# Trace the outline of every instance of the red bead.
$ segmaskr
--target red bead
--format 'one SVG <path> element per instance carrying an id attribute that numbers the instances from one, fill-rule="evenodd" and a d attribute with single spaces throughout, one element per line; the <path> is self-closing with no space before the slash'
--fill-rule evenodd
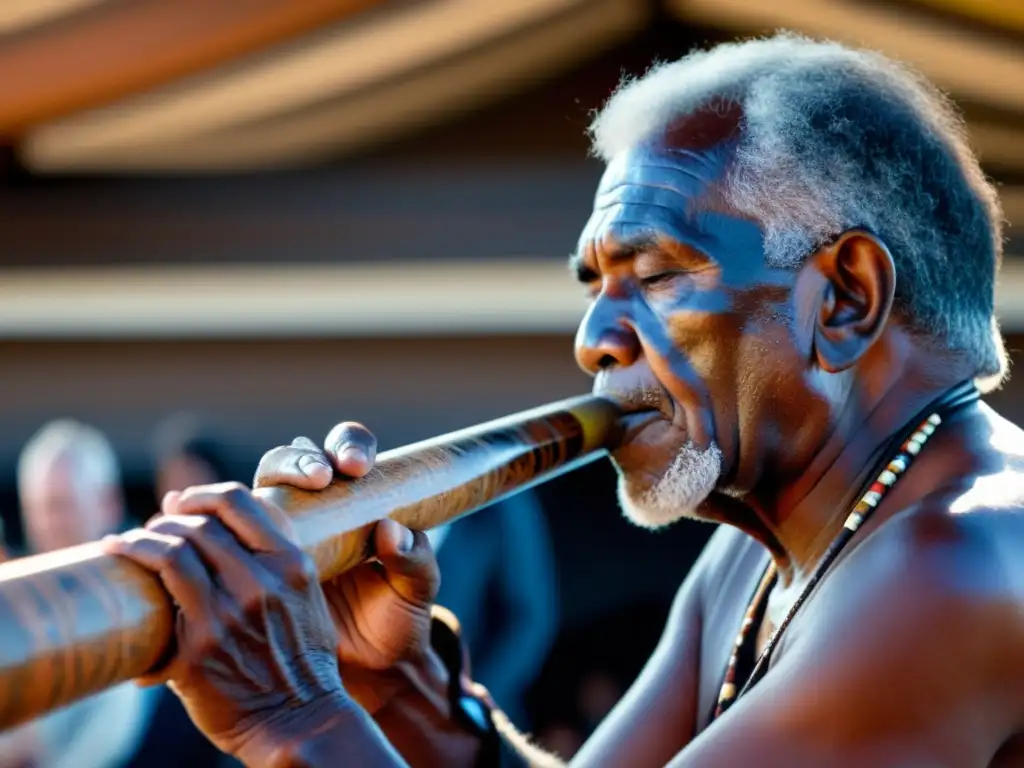
<path id="1" fill-rule="evenodd" d="M 876 482 L 872 484 L 869 490 L 875 492 L 879 494 L 885 494 L 888 488 L 881 483 L 876 481 Z"/>

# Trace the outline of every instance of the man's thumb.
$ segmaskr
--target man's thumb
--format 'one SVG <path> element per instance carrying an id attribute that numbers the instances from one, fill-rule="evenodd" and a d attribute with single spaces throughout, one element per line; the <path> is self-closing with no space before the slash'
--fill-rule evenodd
<path id="1" fill-rule="evenodd" d="M 375 556 L 384 567 L 389 584 L 403 598 L 418 605 L 428 605 L 436 598 L 440 583 L 440 575 L 436 560 L 426 535 L 422 532 L 413 531 L 390 519 L 385 519 L 378 524 L 374 533 Z"/>

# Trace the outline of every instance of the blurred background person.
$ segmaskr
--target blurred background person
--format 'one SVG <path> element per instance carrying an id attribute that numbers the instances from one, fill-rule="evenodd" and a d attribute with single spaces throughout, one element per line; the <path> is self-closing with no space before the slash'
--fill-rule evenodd
<path id="1" fill-rule="evenodd" d="M 12 558 L 7 546 L 7 537 L 4 523 L 2 519 L 0 519 L 0 564 Z"/>
<path id="2" fill-rule="evenodd" d="M 517 722 L 528 723 L 525 701 L 526 692 L 539 673 L 550 650 L 558 629 L 557 587 L 550 532 L 538 496 L 529 489 L 472 516 L 427 532 L 436 553 L 441 573 L 441 586 L 437 603 L 453 611 L 459 619 L 472 664 L 474 678 L 486 687 L 499 705 Z"/>
<path id="3" fill-rule="evenodd" d="M 171 491 L 179 491 L 191 486 L 223 482 L 231 479 L 223 445 L 197 415 L 180 412 L 164 420 L 155 428 L 152 448 L 153 470 L 153 486 L 157 508 L 165 495 Z M 185 766 L 192 768 L 210 768 L 237 764 L 234 760 L 224 755 L 205 738 L 193 725 L 179 699 L 167 687 L 161 687 L 153 719 L 129 768 L 155 768 Z"/>
<path id="4" fill-rule="evenodd" d="M 169 491 L 179 491 L 191 486 L 224 482 L 235 479 L 229 469 L 228 450 L 221 440 L 195 414 L 179 413 L 168 418 L 156 427 L 154 441 L 154 487 L 157 504 Z"/>
<path id="5" fill-rule="evenodd" d="M 126 522 L 119 463 L 111 444 L 97 428 L 72 420 L 56 420 L 46 425 L 25 445 L 18 462 L 18 489 L 28 554 L 39 554 L 92 541 L 123 529 Z M 33 766 L 37 768 L 120 768 L 128 763 L 138 746 L 151 716 L 154 695 L 130 682 L 71 705 L 3 736 L 0 746 L 0 764 L 6 766 Z"/>
<path id="6" fill-rule="evenodd" d="M 121 485 L 119 462 L 112 446 L 105 436 L 95 428 L 70 419 L 51 421 L 40 429 L 23 448 L 18 465 L 18 489 L 27 554 L 43 553 L 96 540 L 124 528 L 127 518 Z"/>
<path id="7" fill-rule="evenodd" d="M 912 65 L 964 106 L 972 143 L 999 187 L 1010 236 L 997 293 L 1000 323 L 1017 366 L 1024 357 L 1024 200 L 1024 17 L 1019 0 L 908 0 L 886 3 L 671 0 L 360 2 L 12 2 L 0 2 L 0 360 L 6 405 L 0 437 L 0 503 L 12 556 L 25 552 L 16 478 L 19 451 L 39 425 L 60 414 L 86 412 L 115 444 L 132 524 L 148 519 L 165 490 L 222 478 L 249 481 L 263 450 L 301 433 L 316 439 L 344 413 L 359 419 L 390 449 L 586 391 L 592 383 L 568 355 L 587 299 L 565 274 L 565 258 L 590 210 L 603 165 L 588 154 L 590 118 L 624 76 L 640 76 L 656 60 L 675 60 L 693 48 L 786 28 L 878 50 Z M 557 593 L 526 587 L 545 572 L 527 554 L 497 558 L 500 509 L 458 522 L 442 544 L 443 598 L 468 627 L 529 626 L 533 621 L 499 616 L 495 578 L 530 598 L 557 602 L 557 638 L 527 700 L 532 732 L 568 757 L 640 671 L 661 635 L 674 595 L 714 527 L 687 521 L 654 533 L 628 525 L 615 504 L 616 472 L 598 461 L 537 488 L 557 566 Z M 160 710 L 136 764 L 202 766 L 165 710 Z M 1017 376 L 985 400 L 1017 423 L 1024 423 L 1024 377 Z M 507 649 L 519 641 L 485 628 L 472 651 L 483 678 L 504 700 L 479 644 Z M 180 411 L 216 415 L 217 440 L 204 419 L 165 416 Z M 513 666 L 532 656 L 527 640 Z"/>

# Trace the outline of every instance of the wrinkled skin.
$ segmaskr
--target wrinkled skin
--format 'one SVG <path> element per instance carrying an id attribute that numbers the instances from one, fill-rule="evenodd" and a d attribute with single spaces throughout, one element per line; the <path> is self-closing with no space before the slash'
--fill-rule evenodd
<path id="1" fill-rule="evenodd" d="M 167 681 L 182 700 L 196 725 L 223 751 L 237 755 L 244 749 L 254 723 L 270 723 L 291 710 L 316 707 L 342 698 L 337 652 L 338 638 L 312 563 L 286 538 L 272 516 L 284 519 L 278 510 L 262 505 L 239 485 L 199 487 L 166 496 L 161 514 L 143 530 L 109 540 L 109 549 L 160 575 L 178 608 L 176 635 L 177 653 L 167 668 L 158 671 L 143 683 Z M 265 652 L 252 654 L 254 646 Z"/>
<path id="2" fill-rule="evenodd" d="M 756 642 L 762 649 L 835 537 L 884 446 L 929 402 L 975 374 L 964 357 L 923 342 L 894 306 L 896 270 L 884 243 L 867 231 L 847 231 L 814 251 L 798 269 L 768 269 L 760 229 L 715 201 L 714 190 L 728 159 L 728 119 L 675 131 L 673 143 L 635 148 L 609 163 L 573 264 L 593 303 L 577 334 L 576 357 L 595 378 L 594 392 L 617 400 L 631 414 L 626 439 L 614 455 L 623 501 L 636 521 L 657 526 L 685 514 L 724 523 L 680 590 L 661 642 L 636 684 L 572 763 L 579 766 L 908 766 L 1004 766 L 1024 763 L 1024 621 L 1020 548 L 1024 543 L 1024 433 L 980 403 L 951 415 L 835 563 L 788 630 L 763 681 L 713 725 L 708 720 L 747 601 L 770 556 L 781 574 Z M 375 444 L 363 428 L 348 423 L 320 450 L 305 441 L 269 454 L 257 481 L 323 488 L 333 472 L 359 477 L 370 465 Z M 421 625 L 386 607 L 392 596 L 383 590 L 350 591 L 339 613 L 375 622 L 355 656 L 374 673 L 399 649 L 422 645 Z M 350 729 L 334 744 L 334 753 L 385 746 L 372 734 Z M 401 733 L 435 733 L 411 720 L 387 734 L 394 744 Z M 435 745 L 433 765 L 468 765 Z M 345 444 L 363 453 L 354 464 L 338 464 Z M 673 471 L 682 454 L 701 472 Z M 406 758 L 428 754 L 423 737 L 417 751 L 398 748 Z M 316 740 L 309 728 L 289 738 Z"/>
<path id="3" fill-rule="evenodd" d="M 703 450 L 714 442 L 723 452 L 720 476 L 702 509 L 678 511 L 755 529 L 764 528 L 765 511 L 755 507 L 774 505 L 778 491 L 802 473 L 838 425 L 848 401 L 857 356 L 879 338 L 880 320 L 891 308 L 894 283 L 891 256 L 868 235 L 854 232 L 840 239 L 802 272 L 767 267 L 760 229 L 738 216 L 694 206 L 722 172 L 727 153 L 720 145 L 703 152 L 642 147 L 611 162 L 595 197 L 595 210 L 581 237 L 573 267 L 593 303 L 577 334 L 576 356 L 582 367 L 595 376 L 595 391 L 621 401 L 632 411 L 651 407 L 633 396 L 639 390 L 657 394 L 660 419 L 641 415 L 643 426 L 614 454 L 622 479 L 624 501 L 655 486 L 687 439 Z M 844 248 L 878 277 L 869 287 L 880 306 L 868 312 L 842 293 L 846 287 L 854 297 L 866 287 L 842 285 Z M 816 314 L 823 309 L 833 316 L 829 326 L 815 328 Z M 747 505 L 735 505 L 715 490 L 746 498 Z M 822 273 L 827 270 L 837 273 L 838 282 Z M 770 538 L 770 532 L 758 530 L 758 538 Z"/>
<path id="4" fill-rule="evenodd" d="M 402 677 L 389 674 L 401 662 L 421 663 L 429 646 L 431 606 L 441 584 L 438 567 L 426 536 L 387 520 L 376 527 L 373 545 L 376 561 L 366 563 L 323 585 L 323 592 L 339 637 L 338 659 L 348 692 L 371 714 L 375 714 L 406 684 Z M 376 454 L 376 441 L 362 425 L 347 423 L 337 426 L 327 438 L 327 449 L 323 453 L 307 438 L 298 438 L 291 446 L 275 449 L 264 456 L 257 471 L 254 487 L 288 484 L 315 491 L 327 486 L 335 472 L 358 478 L 369 472 Z"/>
<path id="5" fill-rule="evenodd" d="M 429 650 L 431 606 L 439 585 L 438 569 L 426 536 L 387 520 L 378 525 L 373 536 L 375 559 L 319 586 L 310 559 L 295 546 L 285 513 L 232 482 L 167 494 L 160 513 L 142 530 L 104 540 L 109 551 L 129 558 L 159 576 L 179 607 L 174 660 L 141 681 L 145 684 L 167 682 L 180 697 L 196 725 L 223 751 L 264 765 L 265 744 L 288 740 L 284 735 L 331 720 L 334 709 L 359 710 L 373 716 L 386 731 L 394 710 L 402 711 L 402 697 L 429 687 L 442 688 L 447 682 Z M 310 489 L 324 488 L 336 471 L 359 477 L 370 469 L 376 449 L 372 436 L 360 425 L 344 424 L 333 430 L 323 453 L 304 437 L 270 452 L 262 459 L 254 485 L 258 487 L 283 483 Z M 434 708 L 447 706 L 443 690 L 435 696 Z M 357 455 L 351 445 L 363 446 Z"/>

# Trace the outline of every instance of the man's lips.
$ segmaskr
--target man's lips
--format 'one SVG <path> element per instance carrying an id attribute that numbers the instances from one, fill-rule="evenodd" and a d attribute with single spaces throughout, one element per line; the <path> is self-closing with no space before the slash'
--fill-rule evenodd
<path id="1" fill-rule="evenodd" d="M 673 422 L 676 414 L 676 405 L 661 387 L 647 385 L 620 387 L 608 386 L 609 382 L 599 382 L 592 393 L 615 403 L 623 414 L 619 421 L 621 430 L 618 441 L 620 445 L 627 445 L 649 426 L 657 421 Z"/>
<path id="2" fill-rule="evenodd" d="M 659 410 L 651 410 L 635 411 L 625 414 L 620 421 L 623 430 L 620 439 L 620 444 L 626 445 L 633 441 L 646 427 L 655 422 L 661 420 L 665 420 L 666 416 Z"/>

